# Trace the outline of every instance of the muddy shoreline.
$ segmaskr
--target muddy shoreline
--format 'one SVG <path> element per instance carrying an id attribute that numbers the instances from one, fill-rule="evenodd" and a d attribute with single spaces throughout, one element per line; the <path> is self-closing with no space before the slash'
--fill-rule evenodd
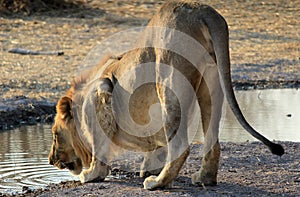
<path id="1" fill-rule="evenodd" d="M 24 125 L 34 125 L 40 123 L 52 123 L 56 112 L 55 107 L 55 103 L 46 100 L 46 99 L 40 100 L 24 97 L 26 96 L 16 96 L 16 97 L 4 99 L 0 99 L 0 131 L 12 129 Z"/>

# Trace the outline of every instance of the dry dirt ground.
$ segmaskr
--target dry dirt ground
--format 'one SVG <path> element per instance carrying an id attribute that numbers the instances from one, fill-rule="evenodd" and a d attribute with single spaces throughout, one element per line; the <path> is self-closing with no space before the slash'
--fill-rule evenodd
<path id="1" fill-rule="evenodd" d="M 0 20 L 0 40 L 1 46 L 0 51 L 1 55 L 0 70 L 0 94 L 2 98 L 24 95 L 31 98 L 39 98 L 43 97 L 55 102 L 69 88 L 71 79 L 76 75 L 84 59 L 91 49 L 103 40 L 117 32 L 142 25 L 146 25 L 148 20 L 161 5 L 164 1 L 144 0 L 140 1 L 134 0 L 130 1 L 120 0 L 112 1 L 108 0 L 98 1 L 88 2 L 86 8 L 80 8 L 61 10 L 51 10 L 35 13 L 29 16 L 17 15 L 9 16 L 1 15 Z M 276 0 L 272 1 L 250 1 L 232 0 L 223 2 L 212 0 L 205 2 L 219 11 L 228 22 L 230 31 L 230 44 L 233 78 L 235 82 L 247 83 L 251 82 L 255 83 L 262 82 L 262 87 L 269 86 L 268 83 L 278 83 L 287 81 L 291 83 L 290 87 L 299 87 L 300 63 L 300 19 L 300 5 L 297 0 L 285 1 Z M 37 51 L 63 51 L 64 55 L 59 56 L 47 55 L 21 55 L 7 52 L 15 48 L 19 48 Z"/>
<path id="2" fill-rule="evenodd" d="M 146 25 L 148 20 L 161 5 L 164 1 L 144 0 L 140 1 L 136 0 L 129 1 L 121 0 L 112 1 L 108 0 L 97 1 L 88 0 L 85 7 L 59 10 L 48 9 L 28 15 L 7 15 L 0 13 L 0 98 L 0 111 L 5 109 L 1 107 L 6 105 L 6 101 L 24 96 L 28 98 L 55 103 L 60 96 L 69 88 L 71 79 L 76 75 L 84 59 L 91 49 L 98 43 L 117 32 L 142 25 Z M 300 5 L 298 0 L 285 1 L 281 0 L 263 1 L 237 0 L 221 1 L 209 0 L 204 3 L 211 5 L 223 15 L 228 23 L 230 31 L 230 44 L 233 79 L 237 89 L 290 87 L 299 88 L 300 70 Z M 171 190 L 146 191 L 142 189 L 142 180 L 138 178 L 130 178 L 82 185 L 78 183 L 69 182 L 51 186 L 48 191 L 38 191 L 31 195 L 84 196 L 102 195 L 125 196 L 129 195 L 136 196 L 142 195 L 149 196 L 171 195 L 176 196 L 212 195 L 237 196 L 274 196 L 272 195 L 300 196 L 299 144 L 284 142 L 288 153 L 281 158 L 273 156 L 257 143 L 240 145 L 232 144 L 224 144 L 218 186 L 199 189 L 198 187 L 191 186 L 188 174 L 195 171 L 201 158 L 193 152 L 190 157 L 190 161 L 181 172 L 175 183 L 175 189 Z M 51 55 L 22 55 L 8 52 L 15 48 L 19 48 L 36 51 L 61 51 L 65 53 L 59 56 Z"/>

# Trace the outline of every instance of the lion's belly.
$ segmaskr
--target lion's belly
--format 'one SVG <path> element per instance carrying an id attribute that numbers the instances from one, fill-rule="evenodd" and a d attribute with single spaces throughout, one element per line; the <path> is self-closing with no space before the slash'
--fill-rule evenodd
<path id="1" fill-rule="evenodd" d="M 115 142 L 120 146 L 130 150 L 141 151 L 150 151 L 158 148 L 165 145 L 166 143 L 165 135 L 163 131 L 162 116 L 161 108 L 154 83 L 147 83 L 142 85 L 137 88 L 130 94 L 126 90 L 119 88 L 118 92 L 114 92 L 115 95 L 113 104 L 116 118 L 118 126 L 118 133 L 115 137 Z"/>

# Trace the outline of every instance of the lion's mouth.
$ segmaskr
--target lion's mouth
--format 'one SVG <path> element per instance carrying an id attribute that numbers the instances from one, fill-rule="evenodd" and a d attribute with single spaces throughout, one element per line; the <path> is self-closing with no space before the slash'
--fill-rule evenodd
<path id="1" fill-rule="evenodd" d="M 64 169 L 73 170 L 75 169 L 75 162 L 71 162 L 67 163 L 59 161 L 55 163 L 55 166 L 60 169 Z"/>
<path id="2" fill-rule="evenodd" d="M 62 170 L 63 169 L 68 169 L 72 174 L 77 175 L 81 173 L 82 169 L 82 164 L 80 159 L 78 158 L 72 161 L 67 163 L 68 162 L 63 162 L 59 160 L 60 161 L 55 162 L 54 167 L 55 165 L 58 169 Z"/>
<path id="3" fill-rule="evenodd" d="M 63 164 L 65 165 L 65 169 L 66 167 L 67 169 L 72 171 L 75 170 L 75 163 L 73 162 L 69 162 L 71 163 L 67 163 Z"/>

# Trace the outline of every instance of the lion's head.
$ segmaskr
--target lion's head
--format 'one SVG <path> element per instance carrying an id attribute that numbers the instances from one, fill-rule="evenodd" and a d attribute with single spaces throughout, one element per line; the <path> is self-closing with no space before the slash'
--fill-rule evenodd
<path id="1" fill-rule="evenodd" d="M 91 155 L 87 149 L 83 145 L 77 132 L 76 127 L 72 113 L 72 99 L 67 96 L 61 98 L 58 102 L 56 107 L 57 113 L 55 118 L 55 122 L 52 128 L 53 139 L 53 143 L 48 157 L 49 161 L 49 164 L 53 165 L 60 169 L 69 169 L 72 174 L 77 175 L 81 173 L 83 166 L 88 166 L 91 159 Z"/>

